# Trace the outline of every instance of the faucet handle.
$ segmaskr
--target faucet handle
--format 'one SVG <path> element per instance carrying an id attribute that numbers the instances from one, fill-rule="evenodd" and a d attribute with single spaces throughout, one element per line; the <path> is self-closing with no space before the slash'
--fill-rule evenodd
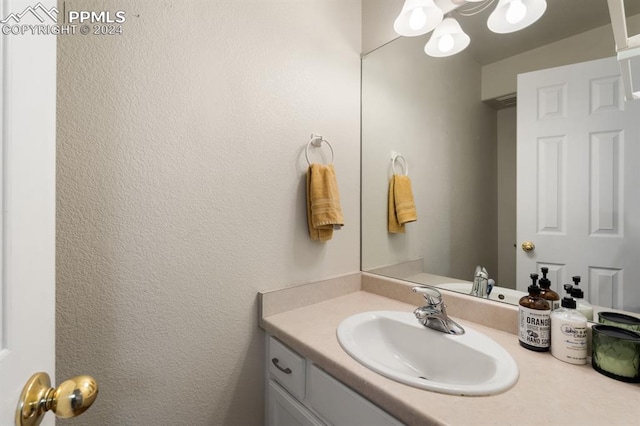
<path id="1" fill-rule="evenodd" d="M 479 276 L 481 274 L 482 270 L 483 267 L 481 265 L 477 265 L 475 269 L 474 276 L 475 277 Z"/>
<path id="2" fill-rule="evenodd" d="M 422 294 L 424 298 L 429 305 L 438 305 L 442 303 L 442 296 L 438 289 L 428 286 L 417 286 L 412 288 L 413 292 Z"/>
<path id="3" fill-rule="evenodd" d="M 481 266 L 482 265 L 478 265 L 475 270 L 474 275 L 475 278 L 480 278 L 487 279 L 490 277 L 486 268 Z"/>

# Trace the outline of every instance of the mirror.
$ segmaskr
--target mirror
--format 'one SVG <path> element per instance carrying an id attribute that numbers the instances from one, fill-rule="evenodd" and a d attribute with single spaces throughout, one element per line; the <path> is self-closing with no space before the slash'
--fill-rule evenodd
<path id="1" fill-rule="evenodd" d="M 447 58 L 431 58 L 422 51 L 430 35 L 396 39 L 363 56 L 362 69 L 362 223 L 361 270 L 434 286 L 449 283 L 466 291 L 477 265 L 483 265 L 498 285 L 500 300 L 513 302 L 516 277 L 515 258 L 520 242 L 516 243 L 516 109 L 515 102 L 516 74 L 616 55 L 606 2 L 598 0 L 549 0 L 547 12 L 537 23 L 517 33 L 498 35 L 485 30 L 489 9 L 473 16 L 454 16 L 471 38 L 471 44 L 465 51 Z M 401 153 L 408 163 L 418 217 L 416 222 L 407 224 L 405 234 L 388 234 L 387 229 L 387 190 L 392 171 L 391 152 Z M 640 2 L 626 2 L 630 33 L 637 34 L 640 24 Z M 556 291 L 560 290 L 562 283 L 553 283 Z M 396 163 L 396 170 L 402 170 L 402 163 Z"/>

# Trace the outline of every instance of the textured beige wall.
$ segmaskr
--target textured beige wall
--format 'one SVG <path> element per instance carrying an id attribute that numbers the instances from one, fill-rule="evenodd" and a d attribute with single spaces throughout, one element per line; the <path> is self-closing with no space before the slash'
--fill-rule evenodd
<path id="1" fill-rule="evenodd" d="M 57 378 L 83 373 L 94 375 L 101 385 L 98 401 L 85 415 L 65 425 L 259 425 L 263 418 L 263 334 L 257 327 L 257 292 L 359 271 L 359 123 L 361 11 L 360 0 L 144 1 L 65 1 L 66 10 L 126 10 L 123 36 L 60 36 L 58 41 L 57 292 Z M 311 242 L 306 231 L 304 149 L 312 131 L 323 134 L 333 145 L 346 226 L 327 244 Z"/>
<path id="2" fill-rule="evenodd" d="M 496 111 L 480 101 L 480 65 L 464 52 L 448 58 L 432 58 L 422 53 L 427 36 L 398 39 L 369 54 L 363 61 L 362 165 L 363 169 L 362 196 L 363 225 L 362 246 L 364 270 L 420 258 L 424 258 L 424 272 L 471 280 L 476 264 L 483 264 L 494 277 L 497 273 L 496 242 L 497 235 L 496 190 Z M 387 229 L 387 195 L 391 151 L 401 152 L 408 161 L 418 216 L 417 222 L 406 225 L 406 234 L 388 234 Z"/>

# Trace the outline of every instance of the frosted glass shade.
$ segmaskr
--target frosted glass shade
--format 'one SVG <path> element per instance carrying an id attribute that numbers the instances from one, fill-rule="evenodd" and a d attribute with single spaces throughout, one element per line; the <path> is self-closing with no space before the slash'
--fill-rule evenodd
<path id="1" fill-rule="evenodd" d="M 462 29 L 457 21 L 453 18 L 445 18 L 436 28 L 431 37 L 425 46 L 424 50 L 427 55 L 434 57 L 444 57 L 453 55 L 460 52 L 466 48 L 470 42 L 470 38 Z"/>
<path id="2" fill-rule="evenodd" d="M 443 13 L 441 9 L 436 6 L 433 0 L 405 0 L 402 10 L 394 22 L 394 31 L 400 35 L 411 37 L 425 34 L 433 30 L 443 20 Z"/>
<path id="3" fill-rule="evenodd" d="M 514 32 L 522 29 L 534 23 L 543 15 L 547 8 L 547 4 L 545 0 L 499 0 L 498 4 L 495 9 L 490 15 L 487 22 L 488 28 L 493 32 L 502 34 Z"/>

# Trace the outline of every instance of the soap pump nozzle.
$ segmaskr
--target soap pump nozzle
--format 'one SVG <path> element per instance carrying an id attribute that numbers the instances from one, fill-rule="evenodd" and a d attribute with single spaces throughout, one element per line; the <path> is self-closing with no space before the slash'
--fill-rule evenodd
<path id="1" fill-rule="evenodd" d="M 583 290 L 578 286 L 581 280 L 581 276 L 573 276 L 572 278 L 574 285 L 571 291 L 571 295 L 576 301 L 577 306 L 577 310 L 583 314 L 589 321 L 593 321 L 593 308 L 584 298 L 585 296 Z"/>
<path id="2" fill-rule="evenodd" d="M 581 276 L 573 276 L 572 279 L 574 283 L 574 285 L 572 288 L 571 292 L 571 296 L 577 298 L 582 299 L 584 298 L 584 294 L 583 289 L 579 288 L 579 284 L 581 280 Z"/>
<path id="3" fill-rule="evenodd" d="M 529 293 L 538 294 L 540 294 L 540 286 L 539 288 L 537 284 L 538 278 L 538 274 L 536 273 L 531 273 L 530 276 L 532 283 L 528 288 Z"/>
<path id="4" fill-rule="evenodd" d="M 566 296 L 562 298 L 561 305 L 563 308 L 576 309 L 576 302 L 571 295 L 571 294 L 573 287 L 571 284 L 564 284 L 563 286 L 567 294 Z"/>
<path id="5" fill-rule="evenodd" d="M 539 283 L 540 287 L 544 289 L 549 289 L 551 284 L 550 280 L 547 277 L 548 271 L 549 271 L 548 267 L 542 267 L 541 270 L 542 274 L 542 278 L 540 278 Z"/>

